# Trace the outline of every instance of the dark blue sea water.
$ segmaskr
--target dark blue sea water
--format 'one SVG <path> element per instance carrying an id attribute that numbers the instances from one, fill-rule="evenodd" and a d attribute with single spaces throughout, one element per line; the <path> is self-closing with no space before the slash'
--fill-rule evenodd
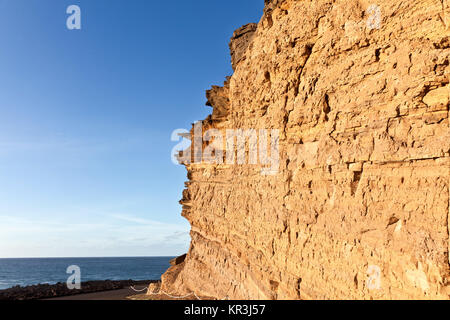
<path id="1" fill-rule="evenodd" d="M 72 265 L 76 265 L 80 267 L 81 271 L 81 281 L 102 280 L 159 280 L 161 276 L 170 266 L 169 261 L 174 257 L 131 257 L 129 258 L 48 258 L 0 259 L 0 290 L 12 287 L 18 285 L 24 286 L 38 284 L 53 284 L 59 282 L 66 282 L 70 274 L 66 273 L 67 268 Z"/>

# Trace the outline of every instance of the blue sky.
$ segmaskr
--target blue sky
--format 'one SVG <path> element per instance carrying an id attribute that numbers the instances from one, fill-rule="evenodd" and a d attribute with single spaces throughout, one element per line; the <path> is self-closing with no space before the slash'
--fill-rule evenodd
<path id="1" fill-rule="evenodd" d="M 177 255 L 187 251 L 189 225 L 180 215 L 179 202 L 186 178 L 186 168 L 171 163 L 171 150 L 177 143 L 170 140 L 172 131 L 179 128 L 189 129 L 192 122 L 205 118 L 212 111 L 205 105 L 205 90 L 212 85 L 222 84 L 226 76 L 232 73 L 228 48 L 229 39 L 235 29 L 248 22 L 257 22 L 262 14 L 263 0 L 199 0 L 193 1 L 111 0 L 0 0 L 0 203 L 0 257 L 117 256 Z M 73 4 L 80 6 L 82 13 L 82 30 L 66 29 L 66 8 Z"/>

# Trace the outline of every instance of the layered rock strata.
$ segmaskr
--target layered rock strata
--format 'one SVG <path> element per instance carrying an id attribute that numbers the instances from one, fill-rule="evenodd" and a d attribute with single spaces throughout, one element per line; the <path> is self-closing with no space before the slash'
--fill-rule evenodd
<path id="1" fill-rule="evenodd" d="M 450 299 L 449 224 L 450 140 L 449 118 L 450 0 L 377 1 L 377 5 L 361 0 L 267 1 L 264 14 L 259 24 L 250 24 L 236 31 L 230 44 L 234 73 L 222 87 L 214 87 L 207 93 L 208 105 L 213 107 L 212 115 L 203 122 L 202 132 L 212 128 L 222 132 L 227 129 L 246 128 L 279 130 L 279 171 L 272 175 L 261 175 L 261 165 L 235 165 L 203 162 L 186 164 L 189 181 L 183 195 L 183 216 L 192 224 L 190 249 L 186 257 L 170 268 L 161 280 L 164 291 L 182 295 L 193 292 L 200 296 L 245 299 Z"/>

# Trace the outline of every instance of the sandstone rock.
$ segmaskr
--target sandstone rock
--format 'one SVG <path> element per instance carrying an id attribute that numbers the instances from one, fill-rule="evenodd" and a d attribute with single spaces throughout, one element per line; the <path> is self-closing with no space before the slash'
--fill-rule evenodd
<path id="1" fill-rule="evenodd" d="M 147 295 L 154 295 L 159 294 L 161 285 L 161 282 L 154 282 L 156 283 L 151 283 L 148 288 Z"/>
<path id="2" fill-rule="evenodd" d="M 223 88 L 215 87 L 208 93 L 208 101 L 214 108 L 213 114 L 204 123 L 204 127 L 217 129 L 252 128 L 279 129 L 280 171 L 275 175 L 263 176 L 259 166 L 202 163 L 186 164 L 189 181 L 183 194 L 183 216 L 191 223 L 191 246 L 184 262 L 171 267 L 161 279 L 165 292 L 182 295 L 194 292 L 200 296 L 243 299 L 450 299 L 449 222 L 450 141 L 448 92 L 450 46 L 449 1 L 423 0 L 377 1 L 378 7 L 371 7 L 369 1 L 347 0 L 328 1 L 267 0 L 265 13 L 257 26 L 246 26 L 235 33 L 230 47 L 235 72 Z"/>
<path id="3" fill-rule="evenodd" d="M 449 103 L 449 100 L 450 86 L 447 85 L 433 90 L 429 92 L 424 96 L 423 101 L 423 102 L 429 106 L 442 106 L 444 113 Z"/>
<path id="4" fill-rule="evenodd" d="M 228 114 L 230 108 L 229 91 L 229 80 L 228 78 L 223 87 L 218 86 L 214 86 L 206 92 L 207 101 L 206 105 L 213 107 L 213 112 L 211 116 L 212 120 L 223 120 Z"/>
<path id="5" fill-rule="evenodd" d="M 251 43 L 254 36 L 256 30 L 257 24 L 253 23 L 250 23 L 236 30 L 233 35 L 229 44 L 231 55 L 232 66 L 234 70 L 238 63 L 242 60 L 246 58 L 245 54 L 248 47 Z"/>
<path id="6" fill-rule="evenodd" d="M 184 255 L 182 255 L 171 260 L 170 261 L 170 265 L 175 266 L 180 264 L 185 261 L 186 255 L 185 253 Z"/>

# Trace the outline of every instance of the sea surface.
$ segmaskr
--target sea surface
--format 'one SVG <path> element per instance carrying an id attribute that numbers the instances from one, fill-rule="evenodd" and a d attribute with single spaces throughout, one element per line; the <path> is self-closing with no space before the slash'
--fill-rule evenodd
<path id="1" fill-rule="evenodd" d="M 68 267 L 74 265 L 80 267 L 82 282 L 94 280 L 159 280 L 161 276 L 170 266 L 169 261 L 174 257 L 134 257 L 124 258 L 40 258 L 0 259 L 0 290 L 9 288 L 17 285 L 24 286 L 39 284 L 54 284 L 58 282 L 66 282 L 68 278 L 71 274 L 66 273 Z"/>

